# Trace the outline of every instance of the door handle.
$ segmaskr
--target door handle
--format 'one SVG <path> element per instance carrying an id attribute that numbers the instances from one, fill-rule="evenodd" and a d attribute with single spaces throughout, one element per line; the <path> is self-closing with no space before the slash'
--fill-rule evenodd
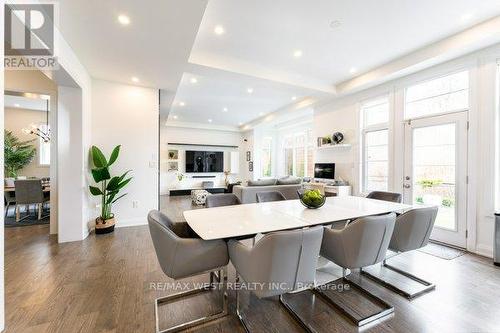
<path id="1" fill-rule="evenodd" d="M 407 189 L 408 189 L 412 186 L 409 184 L 404 184 L 403 187 Z"/>

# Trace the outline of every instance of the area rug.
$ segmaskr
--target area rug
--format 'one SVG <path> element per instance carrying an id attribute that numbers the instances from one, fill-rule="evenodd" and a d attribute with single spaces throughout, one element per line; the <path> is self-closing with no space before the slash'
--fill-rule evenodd
<path id="1" fill-rule="evenodd" d="M 461 256 L 465 254 L 466 252 L 461 250 L 450 247 L 444 245 L 433 243 L 429 243 L 428 245 L 418 250 L 418 251 L 443 259 L 447 260 L 451 260 Z"/>
<path id="2" fill-rule="evenodd" d="M 9 209 L 7 216 L 4 219 L 4 223 L 5 227 L 20 227 L 36 225 L 49 224 L 50 222 L 49 213 L 48 211 L 44 210 L 41 221 L 37 219 L 38 217 L 32 209 L 30 215 L 30 216 L 18 222 L 15 221 L 14 209 L 13 207 Z M 21 219 L 26 215 L 25 211 L 21 210 Z"/>

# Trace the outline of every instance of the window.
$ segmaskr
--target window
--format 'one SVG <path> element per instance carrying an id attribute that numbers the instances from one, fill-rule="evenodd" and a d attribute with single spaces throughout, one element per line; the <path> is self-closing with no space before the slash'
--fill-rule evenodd
<path id="1" fill-rule="evenodd" d="M 365 193 L 377 190 L 387 191 L 388 187 L 389 162 L 388 153 L 389 132 L 388 128 L 389 118 L 389 102 L 388 97 L 382 97 L 363 103 L 361 107 L 362 129 L 362 182 L 361 191 Z"/>
<path id="2" fill-rule="evenodd" d="M 311 129 L 306 131 L 288 135 L 283 140 L 283 148 L 284 174 L 287 175 L 299 177 L 303 177 L 312 176 L 314 172 L 313 150 L 314 150 L 312 133 Z"/>
<path id="3" fill-rule="evenodd" d="M 272 154 L 272 137 L 265 137 L 262 142 L 261 158 L 262 174 L 263 177 L 271 177 L 272 175 L 272 166 L 271 162 Z"/>
<path id="4" fill-rule="evenodd" d="M 50 164 L 50 140 L 49 142 L 45 142 L 42 138 L 39 138 L 39 164 L 45 166 L 51 165 Z M 50 131 L 50 127 L 46 124 L 40 124 L 39 129 L 45 133 L 47 133 Z"/>
<path id="5" fill-rule="evenodd" d="M 460 72 L 417 84 L 406 88 L 405 95 L 405 119 L 410 119 L 419 117 L 465 110 L 469 108 L 469 71 Z"/>

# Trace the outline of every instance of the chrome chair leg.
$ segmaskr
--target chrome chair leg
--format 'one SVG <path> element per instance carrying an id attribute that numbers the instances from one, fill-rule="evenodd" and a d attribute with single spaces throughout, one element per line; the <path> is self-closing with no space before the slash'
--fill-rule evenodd
<path id="1" fill-rule="evenodd" d="M 391 265 L 387 264 L 385 259 L 381 265 L 386 268 L 397 273 L 406 277 L 424 286 L 423 288 L 413 293 L 402 289 L 395 285 L 374 274 L 367 271 L 362 271 L 361 273 L 376 282 L 393 291 L 409 300 L 412 300 L 429 292 L 436 288 L 435 284 L 422 279 L 414 275 Z"/>
<path id="2" fill-rule="evenodd" d="M 248 328 L 247 324 L 244 318 L 240 309 L 240 301 L 239 288 L 240 278 L 238 272 L 236 272 L 236 313 L 238 317 L 240 322 L 245 330 L 246 333 L 248 333 L 250 332 Z"/>
<path id="3" fill-rule="evenodd" d="M 357 318 L 340 303 L 326 295 L 320 286 L 315 288 L 314 291 L 326 301 L 340 311 L 354 323 L 359 327 L 360 327 L 389 315 L 394 312 L 394 307 L 383 300 L 377 296 L 371 293 L 347 277 L 347 269 L 343 268 L 342 281 L 352 287 L 356 289 L 361 293 L 374 302 L 381 306 L 382 310 L 373 314 L 373 315 L 367 317 Z"/>
<path id="4" fill-rule="evenodd" d="M 155 321 L 156 333 L 169 333 L 176 332 L 197 326 L 220 318 L 226 316 L 228 312 L 227 291 L 227 269 L 226 267 L 219 271 L 219 281 L 222 281 L 222 310 L 216 314 L 210 315 L 196 319 L 165 329 L 160 329 L 158 311 L 160 305 L 167 304 L 186 297 L 191 297 L 203 292 L 210 291 L 214 289 L 212 272 L 213 273 L 217 271 L 210 272 L 210 276 L 211 282 L 209 286 L 203 286 L 203 287 L 181 292 L 163 297 L 155 299 Z"/>

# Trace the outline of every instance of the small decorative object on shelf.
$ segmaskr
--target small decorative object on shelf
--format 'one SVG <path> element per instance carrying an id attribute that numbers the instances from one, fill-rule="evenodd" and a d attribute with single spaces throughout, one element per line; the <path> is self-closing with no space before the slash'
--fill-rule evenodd
<path id="1" fill-rule="evenodd" d="M 176 176 L 177 178 L 180 183 L 184 178 L 185 176 L 183 173 L 179 172 L 176 174 Z"/>
<path id="2" fill-rule="evenodd" d="M 96 234 L 104 234 L 114 231 L 115 223 L 114 215 L 112 212 L 112 205 L 127 193 L 117 196 L 121 189 L 127 185 L 131 181 L 132 177 L 126 178 L 128 173 L 132 170 L 127 171 L 120 176 L 111 177 L 109 168 L 118 158 L 120 150 L 120 144 L 114 148 L 108 161 L 100 149 L 95 146 L 92 146 L 91 153 L 93 164 L 91 171 L 94 180 L 100 187 L 89 186 L 89 189 L 92 195 L 101 197 L 101 212 L 99 217 L 95 219 L 96 224 L 95 229 Z"/>
<path id="3" fill-rule="evenodd" d="M 332 136 L 332 143 L 335 144 L 340 144 L 344 139 L 344 135 L 340 132 L 335 132 Z"/>
<path id="4" fill-rule="evenodd" d="M 178 158 L 178 150 L 168 150 L 168 159 L 171 160 L 177 160 Z"/>
<path id="5" fill-rule="evenodd" d="M 326 196 L 322 195 L 319 189 L 309 189 L 311 190 L 306 190 L 303 192 L 298 191 L 299 198 L 301 203 L 307 208 L 311 209 L 315 209 L 319 208 L 323 206 L 326 200 Z"/>
<path id="6" fill-rule="evenodd" d="M 329 136 L 322 137 L 318 137 L 317 143 L 318 145 L 318 147 L 320 147 L 324 145 L 327 145 L 332 144 L 332 136 L 328 135 Z"/>
<path id="7" fill-rule="evenodd" d="M 230 171 L 224 171 L 224 178 L 225 176 L 224 182 L 227 187 L 229 184 L 229 178 L 228 178 L 230 174 Z"/>

